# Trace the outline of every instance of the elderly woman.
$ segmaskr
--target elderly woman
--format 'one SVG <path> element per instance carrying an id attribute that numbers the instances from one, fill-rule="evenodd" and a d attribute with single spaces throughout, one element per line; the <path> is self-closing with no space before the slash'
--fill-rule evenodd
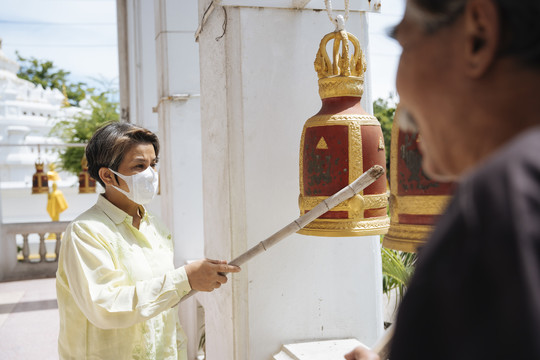
<path id="1" fill-rule="evenodd" d="M 97 130 L 86 148 L 89 172 L 104 188 L 105 192 L 99 196 L 96 204 L 73 221 L 66 230 L 60 252 L 57 276 L 57 293 L 60 317 L 59 351 L 60 359 L 187 359 L 185 336 L 179 323 L 177 311 L 174 307 L 191 289 L 211 291 L 227 281 L 224 273 L 241 271 L 238 267 L 227 265 L 225 261 L 201 260 L 175 269 L 173 262 L 173 241 L 170 233 L 158 218 L 149 213 L 144 205 L 151 201 L 157 191 L 158 175 L 155 168 L 158 161 L 159 147 L 157 136 L 148 130 L 126 123 L 111 123 Z"/>

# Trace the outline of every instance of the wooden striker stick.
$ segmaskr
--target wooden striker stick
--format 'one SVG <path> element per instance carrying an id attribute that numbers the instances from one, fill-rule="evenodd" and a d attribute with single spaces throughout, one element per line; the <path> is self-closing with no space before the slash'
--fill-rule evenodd
<path id="1" fill-rule="evenodd" d="M 384 173 L 384 169 L 378 165 L 374 165 L 350 184 L 328 198 L 324 200 L 311 210 L 298 218 L 266 239 L 262 241 L 228 263 L 232 265 L 240 266 L 271 247 L 280 241 L 303 228 L 317 218 L 341 203 L 346 200 L 359 193 L 379 178 Z M 192 290 L 180 300 L 183 301 L 197 293 L 197 290 Z"/>
<path id="2" fill-rule="evenodd" d="M 379 356 L 381 360 L 385 360 L 389 358 L 390 348 L 391 342 L 394 332 L 394 324 L 392 324 L 383 334 L 376 342 L 371 349 L 374 352 Z"/>

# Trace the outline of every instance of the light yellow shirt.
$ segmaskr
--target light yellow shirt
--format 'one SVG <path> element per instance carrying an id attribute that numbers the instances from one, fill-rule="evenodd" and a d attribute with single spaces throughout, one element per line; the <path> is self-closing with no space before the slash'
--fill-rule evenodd
<path id="1" fill-rule="evenodd" d="M 132 217 L 99 195 L 97 204 L 74 220 L 67 228 L 61 244 L 56 281 L 58 303 L 60 316 L 59 353 L 60 359 L 97 359 L 101 360 L 146 359 L 187 359 L 186 348 L 186 339 L 178 320 L 177 308 L 173 308 L 191 289 L 183 266 L 175 270 L 173 262 L 173 243 L 169 232 L 160 220 L 145 211 L 139 229 L 132 226 Z"/>

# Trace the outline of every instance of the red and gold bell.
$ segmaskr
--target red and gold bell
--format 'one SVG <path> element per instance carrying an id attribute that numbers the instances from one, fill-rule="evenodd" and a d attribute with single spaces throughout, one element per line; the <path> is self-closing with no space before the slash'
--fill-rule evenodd
<path id="1" fill-rule="evenodd" d="M 363 88 L 366 63 L 358 39 L 350 33 L 343 30 L 325 35 L 321 41 L 314 65 L 319 77 L 319 93 L 322 100 L 322 106 L 319 112 L 305 123 L 302 135 L 300 153 L 300 187 L 299 206 L 302 216 L 323 200 L 346 186 L 375 164 L 385 167 L 385 151 L 383 134 L 378 120 L 364 111 L 360 104 Z M 388 200 L 385 177 L 381 177 L 361 193 L 346 201 L 314 221 L 298 232 L 305 235 L 328 236 L 358 236 L 382 234 L 386 233 L 389 225 L 389 219 L 387 215 L 387 204 Z M 326 47 L 330 40 L 334 40 L 332 62 L 327 53 Z M 349 41 L 354 46 L 354 53 L 349 51 Z"/>
<path id="2" fill-rule="evenodd" d="M 417 132 L 401 130 L 399 125 L 401 112 L 398 106 L 394 119 L 392 130 L 392 141 L 390 159 L 390 208 L 391 222 L 389 230 L 383 240 L 383 246 L 391 249 L 409 252 L 416 252 L 417 248 L 423 244 L 433 229 L 434 224 L 445 208 L 453 190 L 455 184 L 437 182 L 430 179 L 425 175 L 422 169 L 422 156 L 418 146 L 419 138 Z"/>
<path id="3" fill-rule="evenodd" d="M 86 157 L 87 156 L 84 156 L 81 162 L 82 167 L 82 171 L 79 174 L 79 193 L 95 193 L 96 189 L 96 184 L 95 180 L 91 177 L 88 171 L 88 163 Z"/>
<path id="4" fill-rule="evenodd" d="M 32 194 L 44 193 L 48 193 L 49 190 L 48 185 L 48 177 L 44 170 L 44 164 L 39 158 L 35 164 L 36 171 L 33 175 L 32 180 Z"/>

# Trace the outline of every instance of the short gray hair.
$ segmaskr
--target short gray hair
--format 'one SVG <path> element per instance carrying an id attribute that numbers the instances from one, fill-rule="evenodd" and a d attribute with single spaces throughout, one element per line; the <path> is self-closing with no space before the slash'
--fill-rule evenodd
<path id="1" fill-rule="evenodd" d="M 501 46 L 498 53 L 499 56 L 511 56 L 521 60 L 523 64 L 540 69 L 540 20 L 540 0 L 492 0 L 497 6 L 501 23 Z M 451 24 L 461 15 L 467 4 L 467 0 L 408 0 L 412 7 L 413 13 L 417 9 L 423 13 L 423 21 L 427 32 L 434 32 L 443 27 Z"/>
<path id="2" fill-rule="evenodd" d="M 156 157 L 159 155 L 159 141 L 157 137 L 154 133 L 147 129 L 123 122 L 113 122 L 105 125 L 98 129 L 93 135 L 86 148 L 86 156 L 88 163 L 88 170 L 90 175 L 104 187 L 106 187 L 99 175 L 100 168 L 105 167 L 117 171 L 125 155 L 134 145 L 147 143 L 153 145 Z"/>

